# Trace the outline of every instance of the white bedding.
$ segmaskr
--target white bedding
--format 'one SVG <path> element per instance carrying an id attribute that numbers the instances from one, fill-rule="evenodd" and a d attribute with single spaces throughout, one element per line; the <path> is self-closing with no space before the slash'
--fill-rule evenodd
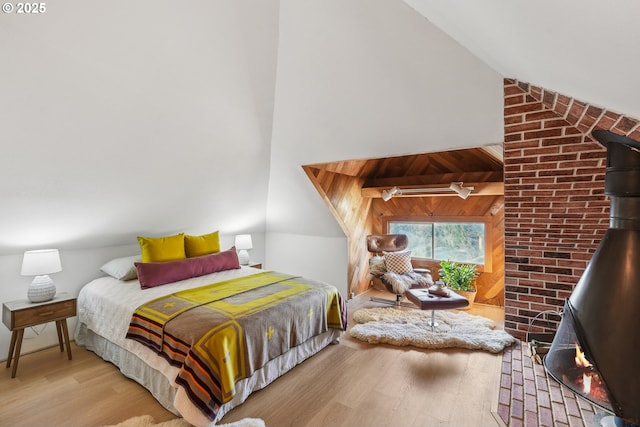
<path id="1" fill-rule="evenodd" d="M 173 380 L 178 372 L 178 368 L 171 366 L 150 349 L 136 342 L 125 337 L 132 315 L 137 307 L 152 299 L 186 289 L 256 273 L 260 270 L 249 267 L 243 267 L 239 269 L 228 270 L 147 289 L 142 290 L 137 280 L 127 281 L 121 281 L 109 276 L 96 279 L 83 287 L 78 296 L 78 322 L 86 325 L 90 330 L 147 361 L 154 368 L 162 372 Z"/>
<path id="2" fill-rule="evenodd" d="M 179 368 L 173 366 L 146 346 L 125 337 L 132 315 L 136 308 L 149 300 L 186 289 L 256 273 L 262 270 L 244 266 L 240 269 L 228 270 L 147 289 L 142 290 L 136 280 L 124 282 L 111 277 L 98 278 L 83 287 L 78 296 L 78 326 L 75 333 L 76 344 L 85 346 L 118 366 L 123 373 L 149 388 L 153 395 L 169 410 L 180 413 L 187 421 L 196 426 L 214 425 L 193 405 L 180 388 L 169 393 L 161 389 L 166 383 L 177 389 L 175 381 Z M 221 407 L 216 421 L 232 408 L 244 402 L 251 392 L 264 387 L 281 375 L 340 337 L 341 331 L 332 330 L 269 362 L 266 366 L 238 384 L 238 392 L 234 399 Z M 141 370 L 147 376 L 153 377 L 156 371 L 164 377 L 159 383 L 157 378 L 142 378 Z M 175 396 L 172 402 L 166 403 L 169 397 L 157 398 L 160 396 Z M 95 343 L 103 338 L 105 342 Z"/>

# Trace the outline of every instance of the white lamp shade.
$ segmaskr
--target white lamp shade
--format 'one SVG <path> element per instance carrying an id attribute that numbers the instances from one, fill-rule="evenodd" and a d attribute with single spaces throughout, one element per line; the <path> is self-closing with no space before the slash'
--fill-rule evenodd
<path id="1" fill-rule="evenodd" d="M 250 234 L 243 234 L 241 235 L 236 235 L 235 240 L 235 245 L 236 249 L 241 250 L 249 250 L 253 248 L 252 243 L 252 239 Z"/>
<path id="2" fill-rule="evenodd" d="M 24 253 L 21 271 L 21 275 L 28 276 L 46 275 L 52 273 L 58 272 L 62 271 L 59 253 L 58 249 L 43 249 L 41 250 L 35 250 L 27 251 Z"/>

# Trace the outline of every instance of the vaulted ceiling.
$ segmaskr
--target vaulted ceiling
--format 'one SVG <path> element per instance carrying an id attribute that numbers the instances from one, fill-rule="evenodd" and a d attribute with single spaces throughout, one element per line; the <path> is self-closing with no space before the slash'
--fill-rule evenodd
<path id="1" fill-rule="evenodd" d="M 640 80 L 637 76 L 640 58 L 635 54 L 640 37 L 640 2 L 633 0 L 602 1 L 598 0 L 548 0 L 530 1 L 492 0 L 403 0 L 411 7 L 503 76 L 531 83 L 586 102 L 640 118 Z"/>
<path id="2" fill-rule="evenodd" d="M 344 159 L 378 158 L 445 151 L 498 143 L 503 139 L 502 78 L 514 78 L 630 116 L 640 117 L 637 43 L 640 38 L 640 2 L 581 0 L 518 2 L 510 0 L 341 0 L 197 1 L 187 7 L 144 0 L 102 3 L 73 0 L 61 0 L 37 20 L 6 14 L 0 20 L 0 51 L 4 60 L 0 75 L 7 82 L 0 97 L 0 119 L 4 149 L 1 159 L 0 253 L 13 254 L 32 247 L 49 246 L 75 248 L 115 246 L 133 243 L 138 233 L 205 232 L 217 227 L 230 236 L 239 231 L 267 231 L 284 235 L 340 237 L 342 233 L 300 171 L 300 165 Z M 391 172 L 391 164 L 368 169 Z M 430 181 L 429 172 L 417 175 Z"/>
<path id="3" fill-rule="evenodd" d="M 504 77 L 523 81 L 631 116 L 640 117 L 640 80 L 636 75 L 640 60 L 636 55 L 631 55 L 640 40 L 640 26 L 635 22 L 640 15 L 640 3 L 632 0 L 619 0 L 612 2 L 573 0 L 562 1 L 514 2 L 507 0 L 453 0 L 444 2 L 439 0 L 402 0 L 409 6 Z M 384 186 L 445 183 L 454 180 L 477 181 L 502 181 L 501 146 L 495 145 L 485 149 L 458 150 L 385 158 L 342 161 L 312 165 L 320 169 L 357 177 L 366 178 L 363 188 Z M 497 164 L 500 172 L 493 169 Z"/>

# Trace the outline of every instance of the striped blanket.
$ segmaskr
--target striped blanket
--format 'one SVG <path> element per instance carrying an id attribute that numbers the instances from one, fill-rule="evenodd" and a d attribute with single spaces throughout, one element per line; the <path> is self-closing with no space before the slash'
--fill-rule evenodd
<path id="1" fill-rule="evenodd" d="M 211 419 L 215 419 L 218 408 L 234 396 L 236 382 L 249 376 L 268 362 L 309 339 L 331 329 L 346 330 L 346 305 L 335 287 L 324 283 L 275 272 L 262 272 L 256 274 L 175 293 L 151 301 L 137 308 L 132 317 L 127 336 L 153 349 L 172 364 L 181 368 L 176 380 L 176 384 L 182 385 L 192 401 Z"/>

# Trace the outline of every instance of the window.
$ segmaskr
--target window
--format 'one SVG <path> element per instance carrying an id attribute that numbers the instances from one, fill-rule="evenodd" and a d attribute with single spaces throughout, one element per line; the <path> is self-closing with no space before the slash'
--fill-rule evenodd
<path id="1" fill-rule="evenodd" d="M 438 218 L 400 218 L 394 217 L 386 220 L 386 228 L 388 233 L 395 234 L 407 234 L 409 242 L 408 249 L 412 251 L 413 258 L 435 261 L 450 260 L 463 263 L 473 263 L 485 268 L 481 269 L 488 272 L 491 264 L 490 253 L 487 244 L 490 227 L 484 218 L 464 218 L 465 221 L 460 221 L 460 218 L 452 219 Z"/>

